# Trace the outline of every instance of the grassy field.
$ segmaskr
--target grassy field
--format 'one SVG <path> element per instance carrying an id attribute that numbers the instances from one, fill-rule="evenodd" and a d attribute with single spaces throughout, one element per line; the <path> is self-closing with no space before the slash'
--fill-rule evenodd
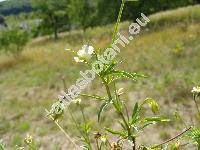
<path id="1" fill-rule="evenodd" d="M 49 108 L 56 99 L 59 92 L 64 88 L 63 83 L 64 80 L 68 88 L 79 78 L 79 72 L 87 69 L 84 65 L 75 63 L 71 54 L 63 49 L 70 48 L 77 50 L 88 41 L 96 48 L 104 48 L 110 43 L 112 32 L 112 25 L 107 26 L 88 29 L 85 34 L 81 31 L 73 31 L 66 33 L 62 33 L 60 39 L 56 42 L 47 37 L 35 39 L 28 44 L 21 56 L 17 59 L 4 55 L 0 55 L 0 136 L 11 149 L 15 149 L 15 145 L 21 145 L 26 134 L 31 132 L 41 149 L 64 149 L 69 148 L 69 143 L 61 132 L 57 128 L 53 122 L 45 117 L 45 108 Z M 173 120 L 173 113 L 178 109 L 188 122 L 191 115 L 195 115 L 194 107 L 190 91 L 193 86 L 200 84 L 200 6 L 190 6 L 192 7 L 183 8 L 167 12 L 163 12 L 150 16 L 151 23 L 148 27 L 143 29 L 142 33 L 131 42 L 126 48 L 122 49 L 119 57 L 122 57 L 123 62 L 120 67 L 128 71 L 142 73 L 148 75 L 149 77 L 136 82 L 124 80 L 118 82 L 118 87 L 123 87 L 128 96 L 124 97 L 131 108 L 135 101 L 139 101 L 149 97 L 156 99 L 161 106 L 161 113 L 166 115 Z M 140 137 L 139 142 L 151 144 L 158 142 L 170 137 L 175 133 L 179 132 L 184 126 L 177 121 L 172 123 L 150 127 L 148 132 L 145 131 L 144 137 Z M 92 118 L 94 122 L 98 122 L 96 116 L 97 110 L 91 107 L 101 105 L 93 100 L 85 99 L 83 101 L 86 106 L 87 115 Z M 83 93 L 103 93 L 104 89 L 98 83 L 96 78 L 95 80 Z M 66 113 L 62 123 L 67 132 L 72 135 L 76 134 L 72 123 L 68 114 Z M 103 113 L 103 119 L 104 125 L 115 127 L 116 125 L 110 122 L 110 113 Z M 120 32 L 127 35 L 129 22 L 125 22 L 121 24 Z M 75 112 L 77 108 L 73 108 Z M 152 139 L 152 132 L 154 135 Z"/>

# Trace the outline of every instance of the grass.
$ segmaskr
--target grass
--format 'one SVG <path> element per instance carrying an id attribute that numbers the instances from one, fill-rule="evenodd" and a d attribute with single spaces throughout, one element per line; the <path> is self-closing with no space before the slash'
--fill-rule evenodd
<path id="1" fill-rule="evenodd" d="M 63 88 L 63 78 L 65 80 L 67 87 L 71 86 L 79 77 L 79 71 L 87 69 L 84 65 L 76 64 L 73 60 L 72 55 L 63 50 L 66 48 L 72 48 L 77 51 L 88 39 L 96 47 L 106 47 L 111 40 L 112 26 L 110 25 L 104 27 L 97 27 L 92 29 L 88 29 L 84 35 L 82 31 L 73 31 L 66 33 L 62 33 L 61 38 L 55 42 L 51 39 L 43 37 L 44 38 L 35 39 L 27 45 L 21 57 L 17 60 L 5 55 L 0 55 L 0 138 L 4 139 L 9 147 L 12 147 L 23 142 L 22 138 L 29 132 L 33 135 L 41 146 L 49 149 L 53 148 L 57 149 L 55 145 L 58 143 L 64 146 L 68 146 L 65 137 L 62 135 L 51 121 L 45 118 L 45 108 L 49 108 L 51 104 L 55 101 L 58 94 Z M 135 100 L 142 100 L 146 97 L 151 97 L 157 99 L 162 108 L 162 112 L 172 118 L 173 113 L 176 109 L 180 109 L 183 115 L 188 118 L 195 113 L 192 109 L 194 107 L 192 101 L 190 91 L 193 86 L 200 84 L 200 26 L 199 22 L 200 18 L 199 6 L 191 6 L 171 11 L 163 12 L 150 16 L 151 20 L 150 27 L 143 29 L 142 33 L 129 44 L 126 48 L 122 49 L 120 55 L 123 59 L 123 63 L 120 67 L 128 71 L 139 72 L 149 75 L 149 78 L 141 80 L 137 82 L 127 81 L 120 81 L 117 86 L 124 87 L 128 94 L 126 98 L 131 108 Z M 183 127 L 182 123 L 176 122 L 169 125 L 156 127 L 145 133 L 145 138 L 141 137 L 141 143 L 154 143 L 159 141 L 167 136 L 170 136 L 179 129 Z M 91 105 L 98 105 L 93 101 L 89 101 L 85 99 L 86 109 L 88 116 L 92 113 L 93 122 L 97 121 L 95 114 L 97 110 L 89 109 Z M 92 91 L 94 93 L 102 93 L 103 89 L 94 82 L 84 92 Z M 73 126 L 70 122 L 69 116 L 66 112 L 66 116 L 63 125 L 67 132 L 73 132 Z M 127 35 L 127 31 L 129 22 L 125 22 L 121 24 L 120 32 Z M 105 125 L 115 126 L 105 114 L 103 114 L 103 120 Z M 191 11 L 194 17 L 191 23 Z M 161 136 L 157 130 L 162 130 Z M 153 139 L 151 133 L 156 133 Z"/>

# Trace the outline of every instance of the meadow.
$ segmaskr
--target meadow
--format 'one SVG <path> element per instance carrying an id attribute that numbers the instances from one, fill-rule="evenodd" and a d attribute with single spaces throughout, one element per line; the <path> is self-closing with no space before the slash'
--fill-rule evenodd
<path id="1" fill-rule="evenodd" d="M 15 149 L 16 145 L 22 145 L 24 138 L 28 132 L 33 136 L 40 149 L 73 149 L 73 145 L 65 137 L 51 120 L 46 117 L 45 109 L 49 109 L 52 103 L 54 103 L 60 91 L 72 85 L 80 77 L 79 72 L 88 69 L 85 65 L 77 64 L 73 59 L 72 54 L 64 50 L 67 48 L 78 50 L 88 41 L 96 48 L 105 48 L 111 40 L 113 24 L 102 27 L 87 28 L 86 32 L 78 30 L 62 33 L 57 41 L 55 41 L 47 36 L 34 39 L 27 44 L 21 56 L 17 59 L 6 55 L 0 55 L 0 136 L 5 142 L 9 149 Z M 128 104 L 128 108 L 132 108 L 135 101 L 132 100 L 143 101 L 147 96 L 156 99 L 161 108 L 159 112 L 172 120 L 170 123 L 160 124 L 150 127 L 139 137 L 137 143 L 150 145 L 158 143 L 171 137 L 181 131 L 184 127 L 183 122 L 175 120 L 174 113 L 178 110 L 188 123 L 192 122 L 191 117 L 196 115 L 196 111 L 192 99 L 191 88 L 200 84 L 200 6 L 196 5 L 158 13 L 149 16 L 151 23 L 125 48 L 121 49 L 120 57 L 123 61 L 120 65 L 120 69 L 144 74 L 149 77 L 133 81 L 122 80 L 117 82 L 117 86 L 123 88 L 126 94 L 125 98 Z M 99 104 L 92 99 L 84 98 L 82 101 L 85 107 L 86 114 L 95 124 L 97 121 L 96 115 L 98 111 L 95 107 Z M 66 132 L 76 140 L 77 133 L 67 111 L 61 123 Z M 102 114 L 102 118 L 103 126 L 110 126 L 118 129 L 118 125 L 113 123 L 111 119 L 117 120 L 117 116 L 108 111 Z M 83 93 L 101 94 L 105 92 L 98 82 L 93 81 Z M 128 36 L 128 27 L 131 22 L 122 22 L 120 25 L 120 32 Z M 76 113 L 76 107 L 72 106 L 72 110 Z M 142 113 L 149 114 L 148 110 Z M 81 116 L 78 112 L 76 116 Z M 99 128 L 97 124 L 94 128 Z"/>

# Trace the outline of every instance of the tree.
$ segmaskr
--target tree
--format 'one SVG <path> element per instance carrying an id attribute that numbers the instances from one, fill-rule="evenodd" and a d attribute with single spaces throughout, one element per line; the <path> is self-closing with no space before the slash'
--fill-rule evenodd
<path id="1" fill-rule="evenodd" d="M 12 54 L 16 57 L 20 56 L 19 55 L 22 51 L 24 47 L 29 40 L 29 33 L 27 31 L 20 29 L 17 27 L 13 27 L 11 28 L 7 28 L 3 29 L 0 33 L 0 44 L 1 42 L 0 49 L 1 51 L 6 53 L 8 54 Z"/>
<path id="2" fill-rule="evenodd" d="M 97 16 L 97 20 L 99 25 L 104 25 L 110 23 L 114 23 L 116 21 L 117 17 L 121 2 L 120 0 L 98 0 L 98 4 L 97 7 L 98 11 Z"/>
<path id="3" fill-rule="evenodd" d="M 94 19 L 97 11 L 96 10 L 96 1 L 92 0 L 70 0 L 70 2 L 68 6 L 68 13 L 69 15 L 71 23 L 81 28 L 85 31 L 87 27 L 95 26 L 93 25 L 95 24 Z"/>
<path id="4" fill-rule="evenodd" d="M 50 33 L 54 33 L 54 38 L 57 39 L 58 37 L 58 31 L 59 27 L 63 26 L 68 20 L 67 12 L 66 10 L 68 2 L 68 0 L 58 0 L 60 1 L 52 0 L 32 0 L 31 3 L 33 7 L 34 8 L 36 9 L 38 14 L 42 20 L 42 25 L 41 29 L 42 29 L 46 32 Z"/>
<path id="5" fill-rule="evenodd" d="M 0 14 L 0 24 L 4 25 L 6 28 L 7 24 L 6 23 L 6 19 L 2 16 Z"/>

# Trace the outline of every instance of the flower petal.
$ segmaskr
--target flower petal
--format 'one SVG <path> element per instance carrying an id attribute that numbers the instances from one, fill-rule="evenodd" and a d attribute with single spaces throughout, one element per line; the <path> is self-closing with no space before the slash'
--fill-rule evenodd
<path id="1" fill-rule="evenodd" d="M 83 62 L 85 61 L 78 58 L 80 57 L 74 57 L 75 62 Z"/>

